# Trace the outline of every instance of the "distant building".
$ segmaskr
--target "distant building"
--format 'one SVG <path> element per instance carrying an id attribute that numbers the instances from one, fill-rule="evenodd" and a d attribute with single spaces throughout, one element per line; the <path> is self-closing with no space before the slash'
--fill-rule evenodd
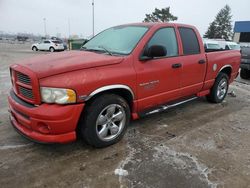
<path id="1" fill-rule="evenodd" d="M 250 21 L 236 21 L 235 24 L 234 30 L 234 34 L 233 41 L 239 43 L 250 43 Z"/>

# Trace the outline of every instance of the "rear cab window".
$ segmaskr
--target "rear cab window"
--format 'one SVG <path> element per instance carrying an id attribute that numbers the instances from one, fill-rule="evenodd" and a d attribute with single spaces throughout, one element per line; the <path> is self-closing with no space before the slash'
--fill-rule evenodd
<path id="1" fill-rule="evenodd" d="M 179 27 L 178 29 L 180 34 L 183 48 L 183 55 L 189 55 L 200 54 L 200 45 L 197 36 L 195 32 L 192 28 L 183 27 Z"/>

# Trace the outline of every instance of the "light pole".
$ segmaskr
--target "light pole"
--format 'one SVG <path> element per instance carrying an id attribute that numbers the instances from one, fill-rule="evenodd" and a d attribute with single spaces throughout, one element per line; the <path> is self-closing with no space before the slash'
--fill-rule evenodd
<path id="1" fill-rule="evenodd" d="M 70 18 L 68 18 L 68 31 L 69 35 L 68 37 L 70 40 Z"/>
<path id="2" fill-rule="evenodd" d="M 95 27 L 94 26 L 95 22 L 94 11 L 94 0 L 92 0 L 92 12 L 93 16 L 92 14 L 93 18 L 92 16 L 93 21 L 92 19 L 93 22 L 92 25 L 93 23 L 92 28 L 93 26 L 92 30 L 93 28 L 92 33 L 93 37 L 94 37 L 95 31 Z"/>
<path id="3" fill-rule="evenodd" d="M 57 26 L 56 28 L 56 37 L 60 38 L 59 37 L 59 30 Z"/>
<path id="4" fill-rule="evenodd" d="M 43 18 L 44 23 L 44 27 L 45 37 L 45 39 L 47 35 L 46 26 L 46 18 Z"/>

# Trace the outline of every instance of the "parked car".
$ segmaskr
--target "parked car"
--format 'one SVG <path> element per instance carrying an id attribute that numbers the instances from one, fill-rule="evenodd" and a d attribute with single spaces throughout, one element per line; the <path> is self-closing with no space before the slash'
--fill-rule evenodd
<path id="1" fill-rule="evenodd" d="M 52 52 L 57 51 L 62 51 L 64 50 L 64 46 L 62 42 L 58 40 L 44 40 L 38 43 L 33 44 L 31 48 L 32 48 L 33 51 L 37 51 L 39 50 L 44 51 L 48 51 Z"/>
<path id="2" fill-rule="evenodd" d="M 205 52 L 202 40 L 196 28 L 190 25 L 167 23 L 138 23 L 113 27 L 102 32 L 94 37 L 84 45 L 81 51 L 69 51 L 59 54 L 53 54 L 22 61 L 10 67 L 11 77 L 13 86 L 8 97 L 10 109 L 10 119 L 17 131 L 35 141 L 49 143 L 66 143 L 76 140 L 77 134 L 81 136 L 87 143 L 95 147 L 105 147 L 113 144 L 121 140 L 131 119 L 137 119 L 190 101 L 200 97 L 206 96 L 209 102 L 216 103 L 221 103 L 227 94 L 229 84 L 237 77 L 240 64 L 240 52 L 236 50 L 225 51 Z"/>
<path id="3" fill-rule="evenodd" d="M 231 42 L 227 41 L 225 47 L 226 50 L 241 50 L 240 45 L 234 42 Z"/>
<path id="4" fill-rule="evenodd" d="M 55 40 L 58 41 L 63 44 L 64 48 L 64 50 L 67 50 L 68 48 L 67 42 L 66 41 L 61 39 L 57 37 L 51 37 L 51 40 Z"/>
<path id="5" fill-rule="evenodd" d="M 242 47 L 241 50 L 241 63 L 240 67 L 241 69 L 240 73 L 240 77 L 244 79 L 249 79 L 250 77 L 250 47 Z"/>
<path id="6" fill-rule="evenodd" d="M 218 41 L 210 40 L 203 40 L 204 47 L 206 52 L 220 51 L 224 49 L 223 48 L 222 49 Z"/>

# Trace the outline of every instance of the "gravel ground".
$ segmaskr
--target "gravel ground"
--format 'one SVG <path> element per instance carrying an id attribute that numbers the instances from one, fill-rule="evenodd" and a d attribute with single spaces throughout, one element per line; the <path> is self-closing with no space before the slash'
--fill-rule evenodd
<path id="1" fill-rule="evenodd" d="M 29 44 L 6 44 L 0 43 L 0 92 L 1 96 L 0 101 L 0 183 L 1 187 L 87 187 L 96 187 L 101 188 L 108 187 L 174 187 L 178 188 L 189 187 L 202 188 L 212 187 L 249 188 L 250 182 L 250 87 L 250 81 L 238 79 L 230 86 L 229 94 L 222 104 L 210 104 L 203 98 L 169 110 L 165 112 L 157 114 L 132 122 L 123 140 L 117 144 L 104 149 L 94 149 L 79 141 L 65 145 L 42 145 L 30 142 L 15 132 L 8 121 L 8 106 L 6 97 L 11 86 L 10 82 L 8 66 L 16 61 L 38 55 L 46 55 L 46 52 L 31 52 Z M 231 94 L 233 90 L 237 96 Z"/>

